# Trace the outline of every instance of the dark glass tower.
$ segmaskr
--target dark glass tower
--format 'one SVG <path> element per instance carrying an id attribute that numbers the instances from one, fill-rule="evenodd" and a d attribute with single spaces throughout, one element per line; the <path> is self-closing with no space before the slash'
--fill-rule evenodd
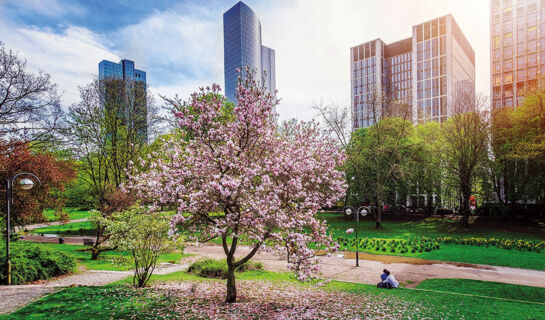
<path id="1" fill-rule="evenodd" d="M 236 102 L 236 90 L 238 75 L 236 69 L 241 68 L 246 66 L 255 71 L 260 79 L 263 77 L 263 71 L 266 71 L 266 76 L 263 83 L 270 92 L 274 94 L 275 87 L 274 50 L 266 47 L 262 47 L 261 29 L 261 25 L 259 20 L 251 8 L 242 2 L 239 2 L 223 14 L 224 34 L 224 61 L 225 83 L 225 95 L 231 101 Z"/>
<path id="2" fill-rule="evenodd" d="M 123 58 L 118 64 L 110 61 L 104 60 L 99 63 L 99 80 L 104 83 L 109 79 L 122 80 L 124 84 L 124 88 L 117 87 L 126 92 L 125 101 L 125 112 L 134 113 L 125 117 L 127 125 L 132 125 L 137 127 L 139 137 L 144 141 L 147 141 L 147 111 L 146 88 L 146 72 L 141 70 L 135 69 L 134 62 Z M 110 83 L 111 88 L 116 88 L 117 84 Z M 106 96 L 104 99 L 108 99 Z"/>

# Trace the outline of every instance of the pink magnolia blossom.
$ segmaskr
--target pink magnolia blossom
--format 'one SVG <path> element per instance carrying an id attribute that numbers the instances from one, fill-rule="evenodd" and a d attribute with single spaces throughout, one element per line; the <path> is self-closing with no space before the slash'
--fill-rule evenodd
<path id="1" fill-rule="evenodd" d="M 267 247 L 278 252 L 290 253 L 290 260 L 297 262 L 291 265 L 300 280 L 309 280 L 316 276 L 318 271 L 317 259 L 308 244 L 313 243 L 326 248 L 330 253 L 338 247 L 326 233 L 327 223 L 316 216 L 318 210 L 331 205 L 344 196 L 346 188 L 344 174 L 337 169 L 344 162 L 344 156 L 324 134 L 315 122 L 289 122 L 277 126 L 272 109 L 277 103 L 276 99 L 259 88 L 252 77 L 248 76 L 238 86 L 238 104 L 232 108 L 228 106 L 217 84 L 193 94 L 190 103 L 175 113 L 185 137 L 177 143 L 167 143 L 164 155 L 131 178 L 127 187 L 136 191 L 141 197 L 152 200 L 157 204 L 177 204 L 178 212 L 172 219 L 172 235 L 182 230 L 190 235 L 199 234 L 199 239 L 221 238 L 229 262 L 234 263 L 237 240 L 251 245 L 256 251 Z"/>
<path id="2" fill-rule="evenodd" d="M 352 228 L 350 228 L 346 230 L 346 234 L 352 234 L 354 231 L 354 229 Z"/>

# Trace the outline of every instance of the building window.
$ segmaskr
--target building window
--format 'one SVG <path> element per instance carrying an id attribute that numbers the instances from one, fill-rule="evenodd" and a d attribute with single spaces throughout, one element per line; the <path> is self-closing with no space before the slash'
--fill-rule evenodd
<path id="1" fill-rule="evenodd" d="M 513 70 L 513 64 L 512 60 L 509 60 L 504 62 L 504 71 L 509 71 Z"/>
<path id="2" fill-rule="evenodd" d="M 511 72 L 504 74 L 504 82 L 505 84 L 509 84 L 513 82 L 513 73 Z"/>
<path id="3" fill-rule="evenodd" d="M 524 68 L 525 66 L 525 57 L 523 56 L 519 56 L 521 57 L 517 57 L 517 68 Z"/>
<path id="4" fill-rule="evenodd" d="M 513 50 L 512 46 L 508 46 L 510 47 L 505 47 L 504 50 L 504 58 L 511 58 L 513 55 Z"/>
<path id="5" fill-rule="evenodd" d="M 513 34 L 512 32 L 510 33 L 505 34 L 503 38 L 503 43 L 505 47 L 505 45 L 509 45 L 513 44 Z"/>
<path id="6" fill-rule="evenodd" d="M 533 38 L 537 37 L 537 26 L 532 26 L 527 29 L 527 35 L 528 39 L 535 39 Z"/>
<path id="7" fill-rule="evenodd" d="M 494 73 L 498 73 L 501 72 L 501 63 L 497 62 L 494 63 L 493 71 Z"/>
<path id="8" fill-rule="evenodd" d="M 528 64 L 529 66 L 533 66 L 537 64 L 537 57 L 535 53 L 534 54 L 528 55 Z"/>

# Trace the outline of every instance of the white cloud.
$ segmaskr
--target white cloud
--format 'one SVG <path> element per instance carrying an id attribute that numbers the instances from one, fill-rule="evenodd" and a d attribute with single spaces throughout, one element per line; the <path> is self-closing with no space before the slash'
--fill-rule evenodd
<path id="1" fill-rule="evenodd" d="M 103 59 L 118 60 L 119 56 L 107 49 L 103 44 L 105 40 L 87 29 L 78 27 L 69 27 L 59 34 L 46 29 L 19 27 L 6 23 L 0 23 L 1 40 L 5 42 L 6 47 L 18 51 L 20 57 L 27 59 L 28 66 L 33 70 L 42 70 L 52 75 L 53 81 L 59 84 L 59 88 L 63 95 L 63 104 L 66 105 L 77 102 L 79 98 L 78 86 L 83 86 L 89 83 L 98 74 L 98 63 Z"/>
<path id="2" fill-rule="evenodd" d="M 164 12 L 158 12 L 133 25 L 128 26 L 112 34 L 122 56 L 134 60 L 138 68 L 144 69 L 147 73 L 148 83 L 163 95 L 162 88 L 170 92 L 178 86 L 181 89 L 177 93 L 186 98 L 200 86 L 208 85 L 214 82 L 223 84 L 223 46 L 222 25 L 219 18 L 215 20 L 205 19 L 199 13 L 182 11 L 181 13 L 171 10 Z"/>

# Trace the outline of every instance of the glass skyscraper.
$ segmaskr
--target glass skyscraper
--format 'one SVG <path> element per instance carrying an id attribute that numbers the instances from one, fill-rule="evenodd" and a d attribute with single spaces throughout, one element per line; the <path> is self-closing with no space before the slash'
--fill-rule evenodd
<path id="1" fill-rule="evenodd" d="M 452 16 L 448 15 L 412 27 L 412 37 L 387 45 L 379 38 L 351 48 L 350 56 L 351 74 L 351 105 L 353 125 L 354 129 L 373 125 L 376 118 L 374 112 L 380 109 L 376 107 L 377 92 L 385 94 L 391 99 L 405 103 L 411 107 L 411 118 L 414 123 L 429 121 L 445 121 L 450 114 L 447 107 L 449 100 L 460 90 L 475 92 L 475 53 Z"/>
<path id="2" fill-rule="evenodd" d="M 101 81 L 111 79 L 123 80 L 130 88 L 127 92 L 137 95 L 138 98 L 125 96 L 125 103 L 128 104 L 130 100 L 138 104 L 126 109 L 137 113 L 138 117 L 132 117 L 130 118 L 142 123 L 135 123 L 131 125 L 138 126 L 140 139 L 147 141 L 147 120 L 146 79 L 146 72 L 141 70 L 136 69 L 133 61 L 124 59 L 119 62 L 119 63 L 103 60 L 99 63 L 99 80 Z M 129 117 L 124 117 L 128 119 Z"/>
<path id="3" fill-rule="evenodd" d="M 518 105 L 524 97 L 524 90 L 543 87 L 543 81 L 538 81 L 545 73 L 545 0 L 491 0 L 491 91 L 493 108 Z"/>
<path id="4" fill-rule="evenodd" d="M 110 78 L 114 78 L 126 80 L 140 81 L 141 82 L 146 83 L 146 72 L 141 70 L 135 69 L 133 61 L 124 59 L 118 63 L 110 62 L 112 61 L 102 60 L 99 64 L 99 79 Z"/>
<path id="5" fill-rule="evenodd" d="M 274 95 L 276 87 L 275 80 L 275 51 L 269 47 L 262 46 L 261 27 L 261 23 L 252 9 L 242 2 L 239 2 L 223 14 L 224 40 L 224 62 L 225 84 L 225 95 L 231 101 L 236 102 L 236 88 L 239 75 L 236 71 L 237 68 L 247 67 L 256 72 L 258 78 L 270 93 Z"/>

